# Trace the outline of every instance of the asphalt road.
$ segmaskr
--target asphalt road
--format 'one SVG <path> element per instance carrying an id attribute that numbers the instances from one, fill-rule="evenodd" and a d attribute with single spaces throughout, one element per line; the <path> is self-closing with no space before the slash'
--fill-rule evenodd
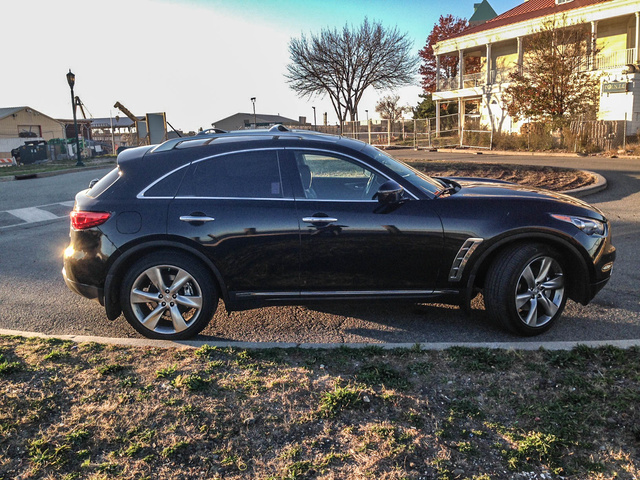
<path id="1" fill-rule="evenodd" d="M 58 335 L 89 335 L 126 338 L 139 336 L 122 317 L 112 322 L 107 320 L 101 305 L 73 294 L 65 286 L 60 273 L 62 254 L 68 243 L 68 218 L 75 192 L 85 188 L 91 179 L 103 175 L 108 169 L 96 171 L 83 170 L 59 176 L 0 183 L 0 329 L 12 329 Z M 510 342 L 521 339 L 498 329 L 488 322 L 481 308 L 475 308 L 469 316 L 456 307 L 438 305 L 340 304 L 315 308 L 299 307 L 273 307 L 227 314 L 222 305 L 199 340 L 313 343 L 348 343 Z M 506 156 L 404 151 L 396 153 L 397 157 L 545 165 L 558 165 L 596 171 L 607 179 L 610 188 L 585 199 L 603 210 L 613 223 L 614 244 L 619 251 L 612 280 L 587 308 L 569 301 L 562 319 L 550 332 L 529 341 L 561 341 L 578 342 L 640 339 L 640 160 L 578 157 Z"/>

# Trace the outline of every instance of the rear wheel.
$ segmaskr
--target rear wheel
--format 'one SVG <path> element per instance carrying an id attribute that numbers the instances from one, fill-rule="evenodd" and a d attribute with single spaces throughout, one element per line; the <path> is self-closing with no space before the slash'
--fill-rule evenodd
<path id="1" fill-rule="evenodd" d="M 206 327 L 216 310 L 218 301 L 218 296 L 210 274 L 195 258 L 180 252 L 170 251 L 163 251 L 150 254 L 142 258 L 131 267 L 123 279 L 120 296 L 123 312 L 128 322 L 140 333 L 148 338 L 163 339 L 184 339 L 196 335 Z"/>
<path id="2" fill-rule="evenodd" d="M 484 294 L 486 307 L 489 315 L 509 330 L 526 336 L 536 335 L 549 329 L 561 315 L 566 303 L 565 277 L 560 255 L 554 249 L 543 244 L 527 244 L 512 247 L 504 251 L 492 265 L 487 274 Z"/>

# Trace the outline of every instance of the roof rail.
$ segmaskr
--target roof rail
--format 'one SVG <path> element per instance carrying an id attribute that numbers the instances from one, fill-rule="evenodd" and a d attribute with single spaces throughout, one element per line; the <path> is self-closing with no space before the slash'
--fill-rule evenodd
<path id="1" fill-rule="evenodd" d="M 270 132 L 274 132 L 278 131 L 283 132 L 287 132 L 291 131 L 291 130 L 284 126 L 280 124 L 277 125 L 270 127 L 268 131 Z"/>
<path id="2" fill-rule="evenodd" d="M 215 128 L 210 128 L 197 133 L 199 134 L 196 135 L 204 135 L 213 133 L 216 134 L 228 133 L 230 132 L 221 129 Z"/>

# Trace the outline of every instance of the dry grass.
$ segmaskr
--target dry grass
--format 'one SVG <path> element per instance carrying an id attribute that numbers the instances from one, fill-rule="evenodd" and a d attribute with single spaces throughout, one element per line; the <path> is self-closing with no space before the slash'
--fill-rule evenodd
<path id="1" fill-rule="evenodd" d="M 640 476 L 640 350 L 578 348 L 560 352 L 541 351 L 529 352 L 455 348 L 446 351 L 386 350 L 379 348 L 325 350 L 277 349 L 257 351 L 203 347 L 199 349 L 130 348 L 0 336 L 0 479 L 93 479 L 303 479 L 531 479 L 535 478 L 630 479 Z"/>

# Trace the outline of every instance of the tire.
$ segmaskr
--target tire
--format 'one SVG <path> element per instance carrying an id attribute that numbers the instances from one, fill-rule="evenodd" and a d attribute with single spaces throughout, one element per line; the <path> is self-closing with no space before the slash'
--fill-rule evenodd
<path id="1" fill-rule="evenodd" d="M 567 297 L 565 286 L 565 270 L 560 255 L 552 248 L 543 244 L 519 244 L 511 247 L 501 253 L 488 270 L 484 293 L 486 309 L 489 315 L 502 326 L 515 333 L 526 336 L 533 336 L 547 331 L 561 315 L 566 303 Z"/>
<path id="2" fill-rule="evenodd" d="M 128 270 L 123 279 L 120 294 L 120 301 L 125 318 L 137 331 L 148 338 L 172 340 L 185 339 L 195 336 L 207 326 L 216 310 L 219 298 L 210 273 L 194 258 L 181 252 L 168 250 L 155 252 L 143 257 Z"/>

